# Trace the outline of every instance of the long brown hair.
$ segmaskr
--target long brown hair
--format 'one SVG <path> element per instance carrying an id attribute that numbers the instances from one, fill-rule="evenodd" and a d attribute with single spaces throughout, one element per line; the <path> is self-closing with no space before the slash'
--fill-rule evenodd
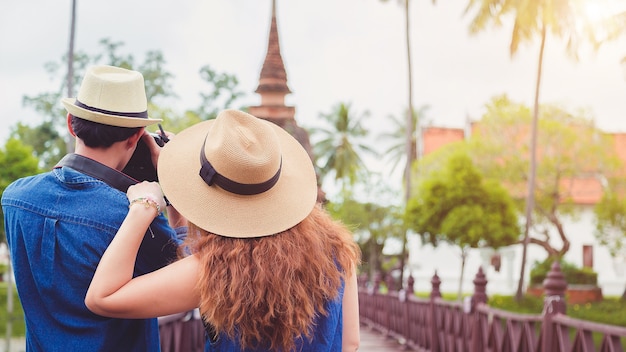
<path id="1" fill-rule="evenodd" d="M 241 348 L 261 346 L 272 350 L 291 351 L 295 346 L 296 338 L 312 339 L 315 317 L 319 315 L 328 315 L 323 305 L 330 300 L 337 299 L 342 282 L 356 270 L 361 254 L 348 229 L 340 223 L 333 220 L 320 206 L 316 206 L 308 217 L 294 227 L 278 234 L 265 237 L 241 239 L 224 237 L 207 232 L 191 224 L 189 234 L 184 245 L 200 259 L 201 266 L 198 287 L 201 299 L 200 310 L 204 320 L 214 328 L 216 335 L 221 332 L 233 339 L 238 338 Z"/>

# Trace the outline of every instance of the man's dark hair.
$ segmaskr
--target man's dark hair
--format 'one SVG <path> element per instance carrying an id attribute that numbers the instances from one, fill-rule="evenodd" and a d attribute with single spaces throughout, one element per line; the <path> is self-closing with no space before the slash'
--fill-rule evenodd
<path id="1" fill-rule="evenodd" d="M 113 143 L 126 140 L 141 129 L 141 127 L 130 128 L 106 125 L 94 122 L 71 115 L 71 125 L 77 137 L 81 139 L 84 142 L 86 146 L 93 148 L 105 148 L 110 147 Z"/>

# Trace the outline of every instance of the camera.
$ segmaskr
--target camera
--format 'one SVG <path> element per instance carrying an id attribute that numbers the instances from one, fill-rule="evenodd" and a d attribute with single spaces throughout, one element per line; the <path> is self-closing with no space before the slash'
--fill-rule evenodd
<path id="1" fill-rule="evenodd" d="M 158 181 L 157 171 L 153 164 L 149 148 L 141 138 L 138 143 L 135 151 L 128 163 L 122 172 L 135 179 L 141 181 Z M 163 147 L 169 140 L 160 124 L 158 125 L 161 133 L 149 133 L 160 147 Z"/>

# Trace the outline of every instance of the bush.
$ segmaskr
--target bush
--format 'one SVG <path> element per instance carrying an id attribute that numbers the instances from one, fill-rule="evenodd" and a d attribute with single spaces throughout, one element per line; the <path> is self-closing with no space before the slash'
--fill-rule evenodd
<path id="1" fill-rule="evenodd" d="M 597 273 L 590 268 L 578 268 L 573 264 L 560 260 L 560 266 L 565 278 L 566 282 L 573 285 L 579 284 L 582 285 L 597 285 Z M 551 268 L 552 264 L 556 258 L 553 257 L 549 257 L 542 262 L 535 262 L 530 272 L 530 285 L 543 285 L 543 282 Z"/>

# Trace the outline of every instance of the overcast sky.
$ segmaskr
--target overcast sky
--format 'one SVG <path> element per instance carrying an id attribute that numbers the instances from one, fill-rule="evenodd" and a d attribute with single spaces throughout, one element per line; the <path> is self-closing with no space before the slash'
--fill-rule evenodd
<path id="1" fill-rule="evenodd" d="M 287 103 L 296 107 L 296 120 L 304 127 L 315 125 L 321 112 L 329 112 L 337 102 L 350 102 L 356 112 L 370 111 L 369 125 L 387 126 L 383 121 L 389 114 L 400 115 L 407 105 L 407 72 L 403 10 L 398 1 L 360 0 L 277 0 L 278 27 L 282 54 L 292 94 L 287 97 Z M 240 89 L 248 93 L 244 105 L 258 105 L 261 99 L 254 93 L 266 51 L 271 7 L 271 0 L 215 0 L 203 1 L 125 0 L 87 1 L 77 0 L 76 49 L 92 54 L 100 51 L 97 42 L 104 37 L 125 44 L 118 53 L 133 53 L 140 63 L 148 50 L 161 50 L 167 62 L 167 69 L 175 74 L 174 89 L 179 96 L 175 110 L 195 108 L 199 102 L 198 94 L 204 87 L 198 75 L 199 68 L 208 64 L 218 71 L 236 75 L 240 81 Z M 494 96 L 506 93 L 513 99 L 531 106 L 537 65 L 538 42 L 522 46 L 515 58 L 508 55 L 511 26 L 470 36 L 467 29 L 469 17 L 462 14 L 467 1 L 440 1 L 434 7 L 429 0 L 412 1 L 412 46 L 414 77 L 414 105 L 430 105 L 427 117 L 436 126 L 463 127 L 467 118 L 478 119 L 485 103 Z M 33 110 L 22 108 L 22 97 L 56 89 L 58 82 L 51 82 L 44 69 L 45 62 L 60 60 L 67 50 L 70 26 L 71 0 L 3 0 L 0 13 L 0 115 L 4 124 L 12 125 L 18 120 L 34 124 L 39 120 Z M 600 128 L 612 132 L 626 132 L 626 83 L 625 66 L 619 63 L 626 54 L 626 36 L 619 41 L 604 46 L 596 53 L 583 49 L 578 64 L 566 56 L 563 42 L 548 38 L 541 98 L 543 102 L 560 104 L 568 109 L 589 109 Z M 8 128 L 3 128 L 0 138 L 5 140 Z M 623 4 L 626 0 L 614 0 Z"/>

